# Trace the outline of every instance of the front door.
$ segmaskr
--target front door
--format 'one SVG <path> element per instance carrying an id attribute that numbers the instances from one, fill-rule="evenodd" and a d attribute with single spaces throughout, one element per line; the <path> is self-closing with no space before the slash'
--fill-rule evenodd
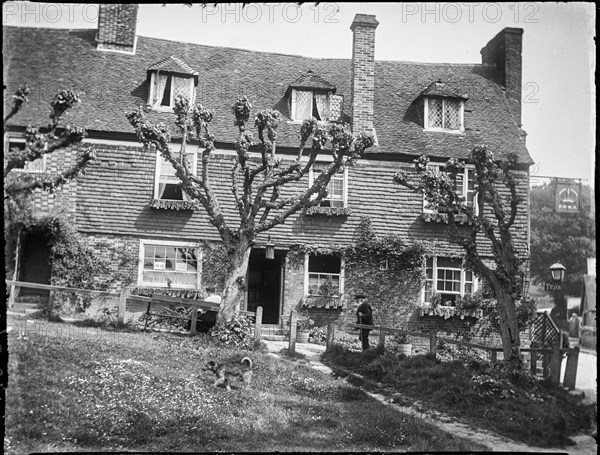
<path id="1" fill-rule="evenodd" d="M 50 254 L 51 252 L 47 237 L 42 231 L 33 231 L 24 236 L 21 246 L 20 272 L 19 275 L 21 281 L 43 284 L 50 284 L 51 273 Z M 29 295 L 33 294 L 42 295 L 47 295 L 50 291 L 28 288 L 21 288 L 20 295 Z"/>
<path id="2" fill-rule="evenodd" d="M 276 251 L 274 259 L 270 260 L 265 259 L 265 249 L 252 249 L 250 257 L 248 271 L 248 280 L 247 311 L 255 311 L 258 306 L 263 306 L 263 315 L 262 322 L 266 324 L 278 324 L 279 322 L 281 303 L 281 288 L 284 259 L 285 253 Z"/>

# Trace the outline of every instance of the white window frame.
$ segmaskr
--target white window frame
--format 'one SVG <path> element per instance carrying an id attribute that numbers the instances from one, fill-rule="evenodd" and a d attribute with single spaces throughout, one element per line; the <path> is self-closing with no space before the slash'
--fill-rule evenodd
<path id="1" fill-rule="evenodd" d="M 290 102 L 290 117 L 292 122 L 296 122 L 300 123 L 307 119 L 305 118 L 297 118 L 296 112 L 297 96 L 297 91 L 307 92 L 311 92 L 311 99 L 314 103 L 315 90 L 303 89 L 292 89 L 291 93 Z M 328 118 L 324 119 L 318 120 L 318 122 L 329 123 L 331 116 L 331 99 L 334 94 L 329 92 L 327 94 Z M 308 118 L 312 118 L 312 102 L 311 104 L 310 111 L 310 115 Z"/>
<path id="2" fill-rule="evenodd" d="M 42 174 L 46 172 L 47 162 L 47 154 L 43 154 L 41 157 L 33 161 L 26 161 L 23 168 L 13 168 L 11 172 L 21 173 L 38 174 Z M 4 146 L 7 153 L 6 156 L 8 156 L 8 152 L 11 146 L 18 145 L 26 145 L 26 140 L 22 138 L 11 138 L 7 133 L 5 136 L 5 142 Z M 47 143 L 46 148 L 47 150 Z"/>
<path id="3" fill-rule="evenodd" d="M 169 288 L 167 282 L 162 283 L 158 282 L 144 281 L 144 276 L 145 246 L 149 245 L 180 248 L 189 248 L 197 250 L 196 251 L 197 264 L 195 285 L 180 284 L 171 286 L 172 289 L 201 289 L 202 263 L 202 250 L 197 242 L 192 242 L 165 240 L 140 239 L 139 252 L 138 274 L 137 287 L 164 288 Z"/>
<path id="4" fill-rule="evenodd" d="M 424 130 L 426 131 L 447 132 L 445 133 L 463 134 L 465 130 L 464 127 L 464 100 L 458 99 L 459 105 L 459 129 L 447 129 L 439 127 L 429 127 L 429 102 L 433 97 L 426 96 L 424 99 Z M 442 100 L 442 113 L 444 113 L 444 106 L 445 100 L 449 99 L 457 102 L 457 98 L 441 97 L 434 97 Z M 442 126 L 444 123 L 443 118 L 442 120 Z"/>
<path id="5" fill-rule="evenodd" d="M 443 267 L 438 268 L 437 263 L 438 258 L 450 259 L 450 257 L 442 256 L 428 256 L 424 258 L 424 263 L 425 271 L 427 268 L 427 260 L 432 259 L 432 280 L 428 279 L 426 275 L 421 291 L 421 301 L 424 303 L 431 303 L 426 300 L 426 287 L 428 282 L 432 282 L 432 295 L 437 293 L 442 294 L 453 294 L 461 297 L 465 297 L 465 287 L 468 282 L 466 279 L 467 271 L 471 272 L 472 281 L 469 281 L 472 285 L 472 293 L 476 293 L 479 288 L 479 280 L 476 276 L 473 270 L 466 268 L 464 264 L 464 258 L 461 262 L 461 268 Z M 437 273 L 440 269 L 447 270 L 460 270 L 460 291 L 437 291 L 438 280 Z"/>
<path id="6" fill-rule="evenodd" d="M 469 182 L 469 173 L 473 172 L 473 179 L 474 175 L 475 166 L 467 164 L 463 169 L 462 176 L 462 189 L 459 196 L 465 197 L 465 201 L 468 206 Z M 423 193 L 422 202 L 422 207 L 423 213 L 437 213 L 437 211 L 430 207 L 428 207 L 428 202 Z M 444 164 L 440 163 L 428 163 L 428 169 L 435 170 L 439 172 L 443 172 Z M 473 194 L 473 203 L 475 211 L 475 215 L 479 214 L 479 210 L 477 198 L 477 193 L 474 189 L 471 191 Z"/>
<path id="7" fill-rule="evenodd" d="M 153 195 L 153 199 L 159 199 L 159 189 L 161 181 L 162 174 L 161 173 L 162 163 L 169 164 L 174 172 L 174 168 L 168 163 L 166 161 L 158 151 L 156 151 L 155 170 L 155 174 Z M 193 175 L 196 175 L 197 169 L 197 162 L 198 152 L 196 148 L 194 147 L 191 152 L 186 150 L 186 155 L 192 155 L 191 166 L 192 164 L 192 171 Z M 182 200 L 186 201 L 190 200 L 186 193 L 182 190 L 183 199 Z M 172 147 L 171 149 L 172 153 L 179 153 L 179 151 L 175 151 Z M 175 176 L 175 180 L 179 183 L 179 179 Z"/>
<path id="8" fill-rule="evenodd" d="M 345 208 L 348 206 L 348 167 L 344 167 L 343 176 L 338 176 L 339 171 L 331 178 L 329 183 L 328 188 L 334 178 L 342 180 L 343 188 L 341 202 L 342 200 L 342 207 Z M 313 185 L 315 178 L 315 173 L 314 166 L 329 166 L 332 162 L 315 162 L 315 164 L 309 169 L 308 189 Z M 328 194 L 328 197 L 323 199 L 322 202 L 328 200 L 341 200 L 338 198 L 330 198 Z M 322 169 L 317 172 L 322 172 Z"/>
<path id="9" fill-rule="evenodd" d="M 164 72 L 159 72 L 153 71 L 151 74 L 149 94 L 147 105 L 153 110 L 163 112 L 171 112 L 174 106 L 174 93 L 173 86 L 175 77 L 182 79 L 189 79 L 189 99 L 190 103 L 195 103 L 195 93 L 194 76 L 187 77 L 176 74 L 178 73 Z M 156 85 L 156 78 L 159 74 L 166 76 L 171 76 L 170 99 L 168 106 L 158 105 L 153 105 L 152 102 Z"/>
<path id="10" fill-rule="evenodd" d="M 309 272 L 309 261 L 310 255 L 305 253 L 305 258 L 304 269 L 305 273 L 304 276 L 304 296 L 308 297 L 313 296 L 319 296 L 317 295 L 309 295 L 309 279 L 310 273 L 320 273 L 318 272 Z M 341 298 L 344 294 L 345 284 L 345 259 L 342 257 L 340 260 L 339 286 L 339 294 L 335 295 Z M 329 274 L 332 275 L 338 275 L 336 274 Z"/>

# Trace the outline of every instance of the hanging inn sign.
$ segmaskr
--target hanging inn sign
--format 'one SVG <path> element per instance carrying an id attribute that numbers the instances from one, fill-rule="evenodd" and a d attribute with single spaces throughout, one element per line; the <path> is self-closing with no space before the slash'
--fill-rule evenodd
<path id="1" fill-rule="evenodd" d="M 555 212 L 560 213 L 576 213 L 580 211 L 581 195 L 581 182 L 576 182 L 572 180 L 560 179 L 555 179 Z"/>

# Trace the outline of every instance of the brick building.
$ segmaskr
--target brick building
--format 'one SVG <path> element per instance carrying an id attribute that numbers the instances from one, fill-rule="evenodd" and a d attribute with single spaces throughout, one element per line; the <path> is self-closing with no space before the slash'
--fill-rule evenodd
<path id="1" fill-rule="evenodd" d="M 327 300 L 327 308 L 310 308 L 311 314 L 321 321 L 353 316 L 353 292 L 369 292 L 384 319 L 389 308 L 408 326 L 427 327 L 441 315 L 428 315 L 426 304 L 432 287 L 444 290 L 449 300 L 482 287 L 476 276 L 463 266 L 461 249 L 449 242 L 445 225 L 429 210 L 421 197 L 392 182 L 393 175 L 423 153 L 440 165 L 451 157 L 466 158 L 475 145 L 486 144 L 500 160 L 512 151 L 519 155 L 518 190 L 523 198 L 513 236 L 522 258 L 528 259 L 529 228 L 528 197 L 530 157 L 525 146 L 525 134 L 521 127 L 521 29 L 505 28 L 482 49 L 482 64 L 437 64 L 374 60 L 376 17 L 358 14 L 350 27 L 353 38 L 352 59 L 321 59 L 200 45 L 139 36 L 135 32 L 137 5 L 101 5 L 98 30 L 75 30 L 4 27 L 4 71 L 8 94 L 25 82 L 32 90 L 31 100 L 11 123 L 5 142 L 18 143 L 27 124 L 45 125 L 48 100 L 61 88 L 71 88 L 84 94 L 66 120 L 86 127 L 98 159 L 85 174 L 53 195 L 36 195 L 39 210 L 63 210 L 79 232 L 101 253 L 108 248 L 133 254 L 138 259 L 131 270 L 136 289 L 158 289 L 202 296 L 206 284 L 219 284 L 209 258 L 210 249 L 221 240 L 202 209 L 194 210 L 181 192 L 172 169 L 155 153 L 143 150 L 124 114 L 140 105 L 147 106 L 149 120 L 166 122 L 175 132 L 172 105 L 176 94 L 188 95 L 216 113 L 211 129 L 217 140 L 210 176 L 228 217 L 235 217 L 229 177 L 237 131 L 232 125 L 231 106 L 238 95 L 247 94 L 255 109 L 277 109 L 284 117 L 278 128 L 277 153 L 285 160 L 296 156 L 301 119 L 313 116 L 322 121 L 347 121 L 355 132 L 373 132 L 377 143 L 358 164 L 333 178 L 321 207 L 301 213 L 268 233 L 275 245 L 275 259 L 265 259 L 266 235 L 259 239 L 251 254 L 244 310 L 263 305 L 266 323 L 279 324 L 293 308 L 317 307 L 323 282 L 333 286 L 333 299 Z M 377 236 L 393 234 L 407 240 L 427 243 L 431 254 L 422 261 L 431 279 L 409 284 L 384 261 L 367 279 L 361 271 L 348 269 L 343 258 L 326 252 L 355 242 L 360 223 L 367 218 Z M 52 173 L 74 150 L 48 156 L 42 165 Z M 462 194 L 472 198 L 471 169 L 465 168 Z M 466 323 L 450 310 L 445 320 Z M 198 163 L 200 151 L 190 147 L 191 161 Z M 308 244 L 316 254 L 302 253 Z"/>

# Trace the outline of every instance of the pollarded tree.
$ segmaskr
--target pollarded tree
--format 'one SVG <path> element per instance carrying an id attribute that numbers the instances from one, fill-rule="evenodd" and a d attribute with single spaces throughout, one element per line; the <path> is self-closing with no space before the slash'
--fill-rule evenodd
<path id="1" fill-rule="evenodd" d="M 255 114 L 254 119 L 258 140 L 254 140 L 248 128 L 252 106 L 246 97 L 238 98 L 231 110 L 240 135 L 235 143 L 236 154 L 231 167 L 231 191 L 236 210 L 236 217 L 226 217 L 209 177 L 213 170 L 210 165 L 212 153 L 215 149 L 215 137 L 209 130 L 214 113 L 200 105 L 191 105 L 186 98 L 178 96 L 175 103 L 176 125 L 183 137 L 179 153 L 170 151 L 171 133 L 164 123 L 150 123 L 141 107 L 127 114 L 127 118 L 135 130 L 141 143 L 149 150 L 154 148 L 172 165 L 185 193 L 204 208 L 212 225 L 217 229 L 227 252 L 229 264 L 217 324 L 223 324 L 237 314 L 244 296 L 246 274 L 251 249 L 258 235 L 272 229 L 303 209 L 318 205 L 327 194 L 327 187 L 332 176 L 345 167 L 353 165 L 373 143 L 372 137 L 366 134 L 352 135 L 345 124 L 320 124 L 314 119 L 304 121 L 300 130 L 300 143 L 295 160 L 287 163 L 276 155 L 277 127 L 280 113 L 273 110 L 265 110 Z M 298 190 L 294 196 L 283 196 L 293 191 L 290 185 L 306 176 L 322 152 L 331 155 L 332 161 L 306 190 Z M 192 166 L 186 156 L 186 148 L 191 139 L 197 140 L 201 152 L 201 167 L 197 175 L 192 172 Z M 250 152 L 257 152 L 258 158 L 252 160 Z"/>
<path id="2" fill-rule="evenodd" d="M 80 145 L 87 134 L 85 128 L 70 125 L 62 126 L 61 121 L 64 114 L 76 103 L 80 101 L 77 93 L 71 90 L 61 90 L 53 99 L 50 104 L 52 109 L 50 115 L 51 120 L 44 133 L 37 127 L 29 126 L 24 133 L 25 141 L 25 148 L 11 147 L 4 155 L 4 191 L 5 199 L 13 199 L 20 195 L 27 194 L 36 189 L 52 192 L 68 181 L 76 178 L 95 157 L 92 149 L 88 148 L 82 151 L 73 165 L 55 175 L 47 173 L 17 173 L 13 171 L 24 167 L 28 163 L 68 147 Z M 6 133 L 8 120 L 17 115 L 27 101 L 29 90 L 25 85 L 18 88 L 13 97 L 13 106 L 3 119 L 3 128 Z"/>
<path id="3" fill-rule="evenodd" d="M 483 145 L 472 150 L 469 161 L 474 167 L 474 182 L 476 194 L 476 204 L 467 204 L 464 198 L 457 189 L 457 175 L 462 172 L 466 163 L 454 158 L 447 160 L 443 172 L 428 166 L 428 158 L 423 156 L 415 161 L 416 172 L 419 177 L 417 184 L 403 170 L 394 176 L 395 182 L 416 192 L 422 193 L 427 201 L 447 218 L 451 241 L 461 246 L 466 251 L 466 264 L 479 276 L 484 278 L 490 286 L 496 299 L 500 331 L 505 359 L 520 359 L 520 340 L 515 301 L 518 295 L 523 262 L 515 248 L 512 230 L 522 198 L 517 193 L 517 185 L 513 171 L 518 165 L 516 155 L 510 154 L 506 160 L 499 162 L 494 159 L 493 153 Z M 484 261 L 479 243 L 482 235 L 490 242 L 496 268 L 488 266 Z"/>

